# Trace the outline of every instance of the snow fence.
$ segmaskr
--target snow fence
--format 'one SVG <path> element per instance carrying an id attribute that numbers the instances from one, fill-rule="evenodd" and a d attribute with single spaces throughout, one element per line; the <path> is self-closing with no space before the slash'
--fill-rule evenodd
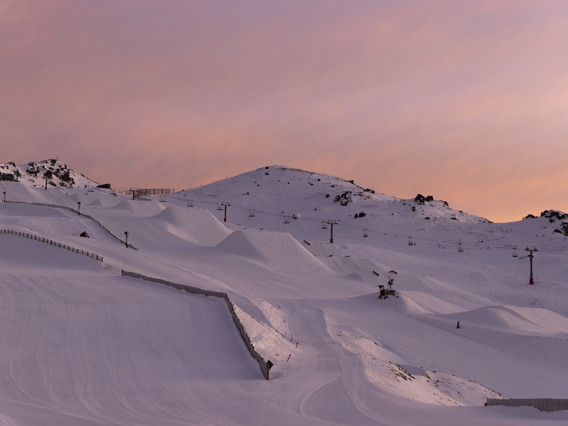
<path id="1" fill-rule="evenodd" d="M 0 234 L 10 234 L 20 236 L 41 242 L 58 247 L 80 254 L 87 256 L 99 261 L 103 262 L 103 257 L 93 253 L 80 249 L 75 248 L 65 244 L 61 243 L 42 237 L 35 235 L 22 232 L 5 229 L 0 230 Z"/>
<path id="2" fill-rule="evenodd" d="M 251 342 L 249 337 L 235 311 L 232 303 L 226 293 L 206 290 L 191 286 L 179 284 L 156 278 L 146 276 L 136 273 L 122 270 L 122 276 L 126 276 L 153 282 L 161 284 L 185 291 L 194 294 L 217 297 L 222 298 L 226 303 L 234 323 L 236 326 L 249 352 L 258 363 L 265 379 L 269 381 L 269 371 L 272 364 L 270 361 L 265 361 L 255 349 Z"/>
<path id="3" fill-rule="evenodd" d="M 515 407 L 526 406 L 533 406 L 541 411 L 550 412 L 555 411 L 568 410 L 568 399 L 553 399 L 549 398 L 533 399 L 492 399 L 488 398 L 485 406 L 494 406 L 498 405 Z"/>

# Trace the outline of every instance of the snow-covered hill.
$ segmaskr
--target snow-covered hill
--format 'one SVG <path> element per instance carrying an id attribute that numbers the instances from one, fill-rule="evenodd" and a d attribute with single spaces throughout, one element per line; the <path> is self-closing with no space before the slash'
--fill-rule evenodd
<path id="1" fill-rule="evenodd" d="M 0 278 L 0 369 L 0 423 L 11 424 L 89 424 L 203 424 L 510 425 L 567 424 L 568 412 L 542 413 L 533 408 L 483 407 L 486 398 L 565 398 L 568 348 L 567 238 L 559 232 L 566 218 L 553 212 L 512 223 L 496 224 L 454 209 L 428 195 L 404 201 L 335 177 L 278 166 L 269 166 L 205 186 L 158 198 L 136 199 L 84 183 L 74 173 L 75 187 L 22 182 L 0 181 L 0 193 L 6 192 L 8 202 L 0 204 L 0 227 L 44 237 L 103 256 L 103 264 L 55 246 L 0 233 L 0 265 L 5 273 Z M 267 383 L 228 321 L 229 314 L 212 300 L 120 276 L 121 269 L 228 294 L 256 349 L 275 364 Z M 378 300 L 379 285 L 388 289 L 390 279 L 397 294 Z M 534 285 L 530 285 L 528 248 L 533 249 Z M 139 250 L 131 250 L 109 233 L 128 239 Z M 58 204 L 69 209 L 19 203 Z"/>
<path id="2" fill-rule="evenodd" d="M 282 219 L 302 218 L 308 220 L 336 220 L 361 219 L 368 215 L 400 214 L 413 210 L 420 219 L 435 221 L 444 218 L 465 222 L 487 222 L 487 220 L 451 209 L 447 202 L 434 200 L 432 196 L 423 197 L 420 193 L 415 199 L 404 200 L 378 193 L 371 189 L 358 186 L 354 182 L 327 175 L 304 171 L 281 166 L 269 166 L 199 188 L 179 193 L 188 200 L 203 203 L 230 203 L 232 208 L 240 212 L 236 218 L 243 217 L 243 213 L 264 213 L 280 215 Z"/>
<path id="3" fill-rule="evenodd" d="M 0 163 L 0 181 L 18 181 L 25 185 L 35 187 L 78 187 L 83 188 L 97 186 L 97 183 L 87 178 L 83 175 L 75 172 L 66 165 L 55 159 L 50 159 L 37 162 L 33 162 L 23 165 L 17 165 L 13 162 L 5 163 Z"/>

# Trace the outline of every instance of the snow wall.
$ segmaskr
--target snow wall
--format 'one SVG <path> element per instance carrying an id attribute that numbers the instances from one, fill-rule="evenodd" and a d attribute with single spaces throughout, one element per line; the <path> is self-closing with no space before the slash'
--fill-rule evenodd
<path id="1" fill-rule="evenodd" d="M 252 356 L 259 364 L 262 373 L 266 380 L 269 380 L 269 372 L 270 368 L 268 363 L 271 361 L 266 362 L 254 348 L 249 337 L 235 311 L 232 303 L 226 293 L 206 290 L 191 286 L 179 284 L 156 278 L 146 276 L 136 273 L 122 270 L 122 276 L 128 276 L 134 278 L 141 279 L 161 284 L 189 292 L 189 293 L 207 296 L 219 297 L 225 300 L 234 322 L 248 350 Z"/>

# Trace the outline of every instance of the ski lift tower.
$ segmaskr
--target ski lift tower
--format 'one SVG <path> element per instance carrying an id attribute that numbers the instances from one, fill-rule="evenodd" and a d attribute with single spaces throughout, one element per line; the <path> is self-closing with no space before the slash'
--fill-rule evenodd
<path id="1" fill-rule="evenodd" d="M 227 207 L 231 206 L 232 205 L 228 202 L 224 202 L 220 203 L 220 205 L 221 209 L 219 210 L 224 210 L 224 222 L 227 222 Z"/>
<path id="2" fill-rule="evenodd" d="M 534 284 L 533 275 L 533 264 L 534 252 L 538 251 L 539 250 L 535 247 L 527 247 L 525 250 L 529 252 L 529 255 L 528 255 L 530 262 L 530 277 L 529 284 Z"/>
<path id="3" fill-rule="evenodd" d="M 333 228 L 338 222 L 338 220 L 328 220 L 326 223 L 330 225 L 331 229 L 330 228 L 331 233 L 330 238 L 330 242 L 332 245 L 333 241 Z"/>

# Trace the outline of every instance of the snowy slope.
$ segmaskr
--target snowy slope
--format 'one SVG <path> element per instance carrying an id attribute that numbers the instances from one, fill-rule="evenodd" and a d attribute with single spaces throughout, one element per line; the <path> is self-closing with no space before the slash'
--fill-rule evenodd
<path id="1" fill-rule="evenodd" d="M 0 192 L 7 191 L 9 200 L 57 204 L 81 210 L 120 237 L 128 230 L 129 240 L 138 250 L 128 249 L 91 219 L 70 210 L 25 204 L 0 203 L 0 227 L 39 235 L 104 256 L 104 263 L 21 237 L 1 234 L 0 264 L 6 273 L 0 279 L 2 346 L 9 348 L 0 359 L 5 378 L 0 383 L 0 424 L 56 424 L 299 424 L 470 425 L 567 424 L 568 412 L 542 413 L 533 408 L 482 407 L 486 397 L 566 398 L 568 315 L 566 237 L 554 231 L 562 224 L 561 216 L 535 218 L 507 224 L 497 224 L 451 209 L 444 201 L 402 200 L 375 192 L 339 178 L 274 165 L 209 185 L 151 201 L 135 200 L 108 190 L 91 188 L 35 187 L 17 182 L 0 181 Z M 228 293 L 256 349 L 275 364 L 267 383 L 230 323 L 227 311 L 215 301 L 119 276 L 121 268 L 170 281 Z M 398 297 L 378 300 L 378 285 L 385 286 L 391 277 Z M 534 285 L 528 285 L 529 261 L 525 247 L 538 247 L 534 261 Z M 91 238 L 78 237 L 85 230 Z"/>

